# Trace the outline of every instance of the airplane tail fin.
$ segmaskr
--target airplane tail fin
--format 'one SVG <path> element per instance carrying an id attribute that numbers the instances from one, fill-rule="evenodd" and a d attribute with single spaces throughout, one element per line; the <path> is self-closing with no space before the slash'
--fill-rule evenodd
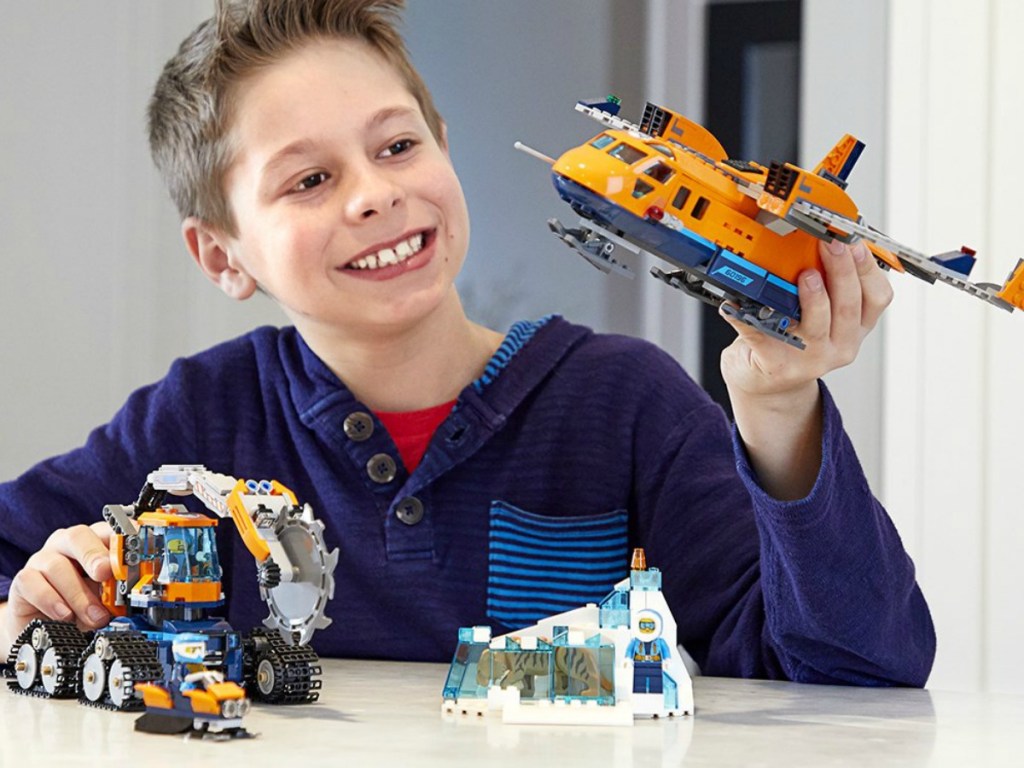
<path id="1" fill-rule="evenodd" d="M 843 189 L 847 186 L 847 179 L 863 150 L 865 144 L 847 133 L 830 151 L 814 170 L 814 174 L 830 179 Z"/>

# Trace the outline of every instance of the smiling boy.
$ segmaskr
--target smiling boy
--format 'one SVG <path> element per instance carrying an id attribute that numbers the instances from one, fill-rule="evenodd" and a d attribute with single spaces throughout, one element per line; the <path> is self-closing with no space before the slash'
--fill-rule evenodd
<path id="1" fill-rule="evenodd" d="M 0 490 L 0 589 L 0 655 L 30 618 L 44 615 L 94 627 L 106 620 L 92 583 L 109 575 L 103 526 L 92 524 L 103 504 L 128 497 L 150 469 L 169 461 L 196 461 L 243 476 L 279 476 L 316 507 L 330 544 L 341 548 L 332 626 L 317 636 L 316 647 L 325 655 L 447 660 L 459 626 L 489 623 L 504 631 L 601 596 L 626 572 L 628 547 L 645 546 L 650 562 L 665 571 L 665 592 L 679 624 L 679 639 L 707 673 L 872 684 L 924 684 L 934 652 L 934 632 L 909 559 L 886 513 L 871 495 L 820 375 L 850 361 L 892 297 L 888 284 L 863 247 L 823 249 L 824 275 L 810 270 L 799 279 L 806 351 L 795 350 L 743 327 L 721 361 L 737 421 L 732 438 L 721 412 L 666 354 L 639 340 L 597 334 L 557 317 L 518 323 L 504 336 L 468 320 L 453 284 L 469 248 L 469 220 L 460 185 L 449 160 L 445 129 L 394 28 L 399 0 L 253 0 L 219 4 L 217 17 L 196 29 L 165 69 L 151 103 L 151 147 L 181 214 L 186 245 L 203 272 L 229 296 L 242 301 L 262 289 L 282 307 L 293 326 L 261 329 L 173 365 L 165 380 L 139 391 L 83 448 L 41 464 Z M 222 544 L 231 621 L 242 628 L 260 620 L 252 560 Z M 12 526 L 19 509 L 35 512 L 27 524 Z"/>

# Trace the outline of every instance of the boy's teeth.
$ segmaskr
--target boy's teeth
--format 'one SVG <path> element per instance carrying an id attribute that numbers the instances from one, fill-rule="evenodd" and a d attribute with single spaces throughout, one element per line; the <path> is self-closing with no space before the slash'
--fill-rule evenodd
<path id="1" fill-rule="evenodd" d="M 423 246 L 424 237 L 422 233 L 413 236 L 408 239 L 397 244 L 393 249 L 389 248 L 382 249 L 375 254 L 370 254 L 351 263 L 349 268 L 360 269 L 371 269 L 398 264 L 417 253 Z"/>

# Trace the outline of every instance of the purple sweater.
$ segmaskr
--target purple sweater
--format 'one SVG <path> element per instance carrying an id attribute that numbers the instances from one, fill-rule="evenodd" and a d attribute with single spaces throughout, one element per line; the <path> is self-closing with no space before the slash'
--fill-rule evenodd
<path id="1" fill-rule="evenodd" d="M 825 393 L 823 465 L 811 494 L 802 501 L 779 503 L 762 492 L 722 412 L 666 353 L 635 338 L 597 334 L 555 316 L 546 322 L 516 324 L 482 377 L 464 390 L 413 474 L 406 472 L 390 436 L 292 329 L 263 328 L 173 365 L 164 380 L 135 392 L 109 425 L 93 431 L 84 447 L 42 463 L 0 488 L 0 597 L 5 597 L 11 578 L 55 528 L 96 521 L 104 504 L 133 502 L 147 474 L 163 463 L 198 463 L 239 477 L 280 479 L 325 520 L 327 544 L 341 549 L 335 597 L 326 610 L 335 622 L 314 638 L 314 647 L 324 656 L 449 661 L 460 626 L 488 624 L 500 633 L 603 596 L 626 573 L 629 548 L 643 545 L 650 565 L 660 567 L 681 642 L 707 674 L 863 684 L 924 685 L 934 656 L 934 630 L 911 563 L 886 512 L 873 498 L 831 398 Z M 267 612 L 258 597 L 254 562 L 228 524 L 218 532 L 230 621 L 241 630 L 257 624 Z"/>

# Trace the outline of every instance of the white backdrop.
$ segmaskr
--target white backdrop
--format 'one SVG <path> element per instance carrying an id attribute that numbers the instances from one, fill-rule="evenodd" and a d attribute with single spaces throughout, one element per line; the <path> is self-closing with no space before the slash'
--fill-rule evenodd
<path id="1" fill-rule="evenodd" d="M 105 2 L 0 0 L 0 280 L 0 314 L 4 327 L 5 374 L 0 377 L 0 480 L 10 479 L 40 459 L 79 445 L 92 427 L 106 422 L 133 389 L 162 377 L 174 357 L 195 352 L 261 324 L 285 321 L 274 305 L 261 298 L 237 305 L 204 279 L 182 246 L 177 217 L 148 156 L 144 110 L 159 72 L 182 38 L 213 10 L 213 0 L 109 0 Z M 512 149 L 517 138 L 555 155 L 596 133 L 597 125 L 572 111 L 576 99 L 617 90 L 638 111 L 644 61 L 628 55 L 609 56 L 616 32 L 643 34 L 643 21 L 610 0 L 519 0 L 514 4 L 465 0 L 410 0 L 404 26 L 411 51 L 447 120 L 453 160 L 463 182 L 473 221 L 473 238 L 460 286 L 470 315 L 503 331 L 512 321 L 557 312 L 600 329 L 632 330 L 639 314 L 633 286 L 618 286 L 570 252 L 546 229 L 546 217 L 564 214 L 544 165 Z M 571 27 L 575 33 L 566 40 L 560 31 Z"/>
<path id="2" fill-rule="evenodd" d="M 942 286 L 927 288 L 901 280 L 885 338 L 884 495 L 914 557 L 939 630 L 939 654 L 930 685 L 937 688 L 1024 692 L 1022 585 L 1024 581 L 1024 523 L 1019 478 L 1024 412 L 1020 407 L 1024 384 L 1024 317 L 1019 311 L 1010 316 Z M 932 254 L 969 245 L 980 254 L 973 278 L 1001 283 L 1022 253 L 1018 237 L 1019 133 L 1024 120 L 1024 54 L 1018 38 L 1024 31 L 1024 5 L 1014 0 L 891 0 L 889 18 L 889 106 L 888 215 L 893 235 Z"/>

